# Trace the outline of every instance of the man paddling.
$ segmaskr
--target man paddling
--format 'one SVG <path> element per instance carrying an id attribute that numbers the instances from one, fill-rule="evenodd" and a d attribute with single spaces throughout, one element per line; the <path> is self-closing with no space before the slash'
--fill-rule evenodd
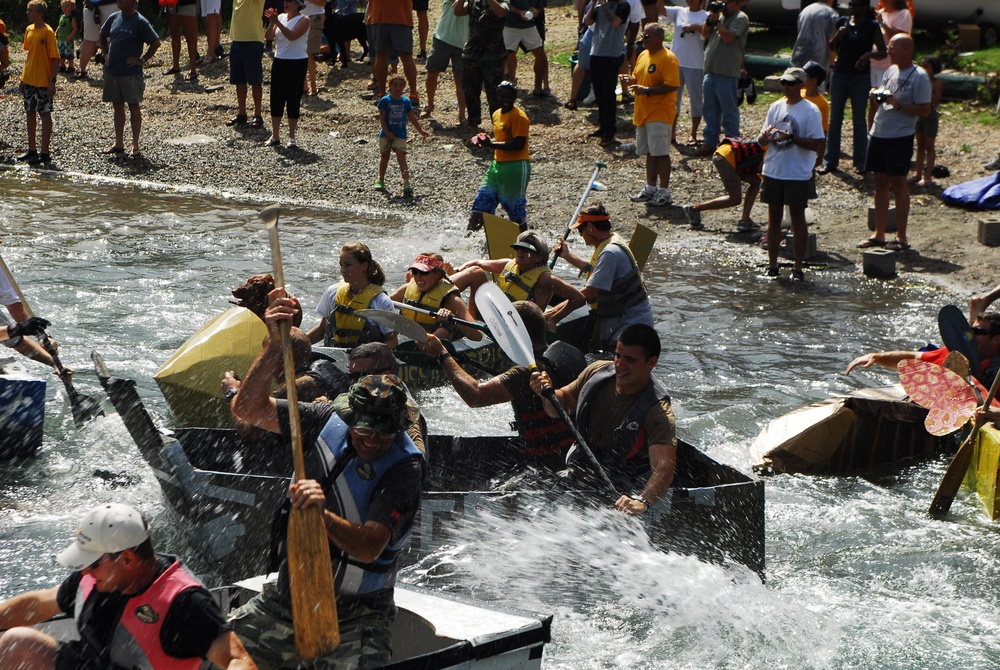
<path id="1" fill-rule="evenodd" d="M 986 388 L 990 387 L 1000 368 L 1000 312 L 980 313 L 971 326 L 980 362 L 980 369 L 970 371 Z M 856 358 L 850 363 L 845 372 L 848 376 L 856 367 L 870 368 L 874 365 L 895 369 L 900 361 L 911 359 L 918 359 L 941 365 L 949 352 L 948 348 L 943 347 L 930 351 L 894 351 L 870 353 Z"/>
<path id="2" fill-rule="evenodd" d="M 469 407 L 483 407 L 510 402 L 514 411 L 518 430 L 525 453 L 531 461 L 556 471 L 564 469 L 566 454 L 574 438 L 561 418 L 546 415 L 540 398 L 532 392 L 529 383 L 529 373 L 527 368 L 517 365 L 503 373 L 481 382 L 465 371 L 437 338 L 429 334 L 427 344 L 419 346 L 423 352 L 436 357 L 455 390 Z M 552 345 L 552 351 L 548 353 L 545 338 L 545 318 L 540 308 L 532 302 L 518 301 L 513 304 L 527 330 L 536 358 L 552 377 L 567 381 L 576 377 L 583 367 L 584 357 L 580 351 L 560 341 Z M 579 358 L 579 365 L 572 361 L 573 353 Z M 564 369 L 557 370 L 557 356 Z"/>
<path id="3" fill-rule="evenodd" d="M 390 661 L 390 630 L 396 612 L 393 597 L 398 553 L 408 534 L 419 505 L 424 465 L 423 457 L 405 431 L 412 423 L 404 387 L 396 375 L 366 375 L 331 403 L 299 403 L 302 443 L 305 453 L 307 479 L 294 482 L 290 488 L 290 507 L 320 506 L 331 551 L 331 567 L 335 580 L 341 643 L 337 651 L 321 658 L 342 667 L 380 667 Z M 275 399 L 268 394 L 270 381 L 282 361 L 278 323 L 292 319 L 300 307 L 273 291 L 264 317 L 270 333 L 261 352 L 246 375 L 231 407 L 237 418 L 281 435 L 286 445 L 292 437 L 287 401 Z M 294 667 L 295 650 L 287 560 L 282 546 L 278 581 L 265 585 L 263 592 L 233 614 L 234 630 L 251 640 L 249 650 L 268 667 Z"/>
<path id="4" fill-rule="evenodd" d="M 97 670 L 101 668 L 199 668 L 206 658 L 217 666 L 231 670 L 252 670 L 257 667 L 225 619 L 210 593 L 172 556 L 155 553 L 145 520 L 137 510 L 123 504 L 105 504 L 91 510 L 82 520 L 75 541 L 57 556 L 59 564 L 74 571 L 58 586 L 18 595 L 0 604 L 0 629 L 10 629 L 0 635 L 0 664 L 5 668 L 54 668 L 60 670 Z M 74 617 L 81 639 L 62 642 L 29 626 L 46 621 L 61 613 Z"/>
<path id="5" fill-rule="evenodd" d="M 618 339 L 613 362 L 598 361 L 587 366 L 575 381 L 556 390 L 556 397 L 568 413 L 574 413 L 578 429 L 621 495 L 614 504 L 616 509 L 630 515 L 642 515 L 665 495 L 673 479 L 677 445 L 675 423 L 668 393 L 651 374 L 660 353 L 660 340 L 654 329 L 644 324 L 634 324 L 624 329 Z M 531 389 L 541 397 L 544 388 L 552 386 L 552 381 L 547 372 L 536 372 L 531 375 Z M 557 416 L 557 410 L 545 399 L 544 406 L 548 416 Z"/>

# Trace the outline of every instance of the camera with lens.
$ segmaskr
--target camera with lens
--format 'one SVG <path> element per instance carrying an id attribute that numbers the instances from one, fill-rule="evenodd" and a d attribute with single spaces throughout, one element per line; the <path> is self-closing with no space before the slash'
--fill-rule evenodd
<path id="1" fill-rule="evenodd" d="M 720 13 L 725 10 L 726 2 L 721 1 L 717 0 L 714 0 L 708 4 L 707 9 L 710 13 Z"/>
<path id="2" fill-rule="evenodd" d="M 890 90 L 883 88 L 873 90 L 872 95 L 877 103 L 881 104 L 886 102 L 893 94 Z"/>

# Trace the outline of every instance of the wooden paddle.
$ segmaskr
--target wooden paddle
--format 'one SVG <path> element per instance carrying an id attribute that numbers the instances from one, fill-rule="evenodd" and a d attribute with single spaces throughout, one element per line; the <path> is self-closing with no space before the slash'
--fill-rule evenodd
<path id="1" fill-rule="evenodd" d="M 928 510 L 928 514 L 935 519 L 941 519 L 945 517 L 950 509 L 955 496 L 964 478 L 972 459 L 974 442 L 980 427 L 979 423 L 975 423 L 969 436 L 962 444 L 950 463 L 945 473 Z M 994 379 L 987 396 L 983 403 L 982 407 L 990 407 L 1000 385 L 1000 373 Z"/>
<path id="2" fill-rule="evenodd" d="M 480 307 L 480 314 L 489 327 L 494 339 L 510 359 L 534 372 L 538 370 L 531 341 L 524 323 L 508 298 L 496 284 L 486 283 L 479 288 L 477 294 L 477 303 Z M 616 501 L 619 495 L 614 485 L 566 411 L 559 402 L 554 387 L 548 386 L 543 391 L 543 395 L 551 403 L 571 432 L 577 445 L 586 456 L 595 472 Z"/>
<path id="3" fill-rule="evenodd" d="M 310 507 L 291 510 L 288 524 L 287 559 L 290 582 L 296 651 L 301 660 L 308 661 L 333 651 L 341 644 L 329 544 L 321 507 Z M 290 336 L 290 321 L 284 320 L 280 322 L 281 344 L 286 384 L 295 480 L 300 481 L 306 478 L 299 410 L 295 382 L 295 367 Z M 275 205 L 260 211 L 260 217 L 268 231 L 275 285 L 283 290 L 285 286 L 277 226 L 281 207 Z"/>
<path id="4" fill-rule="evenodd" d="M 43 332 L 39 338 L 43 347 L 49 354 L 52 359 L 54 367 L 63 383 L 71 404 L 71 410 L 74 422 L 77 428 L 82 427 L 88 420 L 105 415 L 100 402 L 94 398 L 80 393 L 76 390 L 69 375 L 59 359 L 55 346 L 51 342 L 46 333 Z M 29 317 L 34 315 L 30 307 L 12 274 L 4 260 L 0 256 L 0 268 L 18 297 Z"/>
<path id="5" fill-rule="evenodd" d="M 483 323 L 465 320 L 452 316 L 449 319 L 450 322 L 454 323 L 482 331 L 488 335 L 491 335 L 490 331 L 487 326 Z M 429 310 L 406 304 L 401 302 L 393 301 L 393 305 L 400 309 L 409 310 L 418 313 L 436 317 L 439 313 Z"/>
<path id="6" fill-rule="evenodd" d="M 579 203 L 571 218 L 566 230 L 562 236 L 563 241 L 567 239 L 580 213 L 584 207 L 591 191 L 594 189 L 596 180 L 599 175 L 601 169 L 608 166 L 600 161 L 595 161 L 595 169 Z M 558 257 L 554 253 L 549 262 L 549 269 L 553 268 Z"/>

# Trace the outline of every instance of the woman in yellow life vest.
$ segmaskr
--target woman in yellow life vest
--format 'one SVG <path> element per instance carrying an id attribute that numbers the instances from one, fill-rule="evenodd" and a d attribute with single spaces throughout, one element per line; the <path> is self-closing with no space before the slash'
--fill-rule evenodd
<path id="1" fill-rule="evenodd" d="M 322 340 L 325 346 L 352 348 L 357 345 L 369 342 L 383 342 L 393 349 L 398 343 L 398 336 L 394 331 L 352 315 L 354 311 L 366 309 L 378 309 L 392 312 L 396 311 L 384 289 L 385 275 L 379 264 L 373 260 L 371 252 L 365 244 L 358 242 L 344 244 L 340 251 L 339 262 L 343 280 L 327 289 L 320 300 L 316 310 L 322 321 L 308 332 L 310 341 L 316 343 Z"/>
<path id="2" fill-rule="evenodd" d="M 478 287 L 490 280 L 486 273 L 493 273 L 497 278 L 496 283 L 512 302 L 523 300 L 533 302 L 545 311 L 553 295 L 558 296 L 569 303 L 569 309 L 553 318 L 546 314 L 547 329 L 554 329 L 556 322 L 570 312 L 583 305 L 586 301 L 582 293 L 548 269 L 549 248 L 543 239 L 534 231 L 524 231 L 511 246 L 514 251 L 514 257 L 488 260 L 478 259 L 467 262 L 450 279 L 460 291 L 471 286 L 469 302 L 471 313 L 478 315 L 475 305 L 475 295 Z"/>
<path id="3" fill-rule="evenodd" d="M 457 318 L 470 321 L 475 319 L 460 296 L 460 291 L 447 277 L 447 265 L 441 255 L 431 252 L 425 252 L 420 254 L 408 269 L 408 282 L 399 288 L 390 296 L 391 300 L 408 304 L 423 309 L 438 312 L 435 317 L 400 308 L 400 313 L 423 326 L 426 330 L 441 339 L 454 340 L 464 336 L 475 341 L 480 341 L 484 335 L 481 331 L 449 322 L 453 315 Z"/>

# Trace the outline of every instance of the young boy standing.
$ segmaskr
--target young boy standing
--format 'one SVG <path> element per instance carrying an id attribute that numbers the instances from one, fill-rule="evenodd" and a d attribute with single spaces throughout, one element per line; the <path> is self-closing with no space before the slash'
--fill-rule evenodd
<path id="1" fill-rule="evenodd" d="M 56 30 L 57 44 L 60 56 L 59 72 L 67 72 L 71 74 L 75 73 L 75 38 L 78 33 L 78 26 L 75 14 L 75 0 L 63 0 L 61 4 L 62 13 Z"/>
<path id="2" fill-rule="evenodd" d="M 409 181 L 409 173 L 406 156 L 407 120 L 410 120 L 424 138 L 430 136 L 422 127 L 409 98 L 404 98 L 403 93 L 407 80 L 399 74 L 391 78 L 389 84 L 389 93 L 377 102 L 381 129 L 379 136 L 380 163 L 378 180 L 375 185 L 376 191 L 386 191 L 385 178 L 391 151 L 396 153 L 404 185 L 403 195 L 409 197 L 414 193 Z"/>
<path id="3" fill-rule="evenodd" d="M 52 130 L 52 113 L 59 62 L 59 54 L 55 32 L 43 21 L 48 5 L 42 0 L 30 0 L 27 5 L 28 24 L 24 38 L 24 50 L 28 52 L 21 79 L 20 88 L 24 101 L 29 149 L 17 159 L 35 165 L 50 162 L 49 146 Z M 36 150 L 37 118 L 41 115 L 42 129 L 40 152 Z"/>

